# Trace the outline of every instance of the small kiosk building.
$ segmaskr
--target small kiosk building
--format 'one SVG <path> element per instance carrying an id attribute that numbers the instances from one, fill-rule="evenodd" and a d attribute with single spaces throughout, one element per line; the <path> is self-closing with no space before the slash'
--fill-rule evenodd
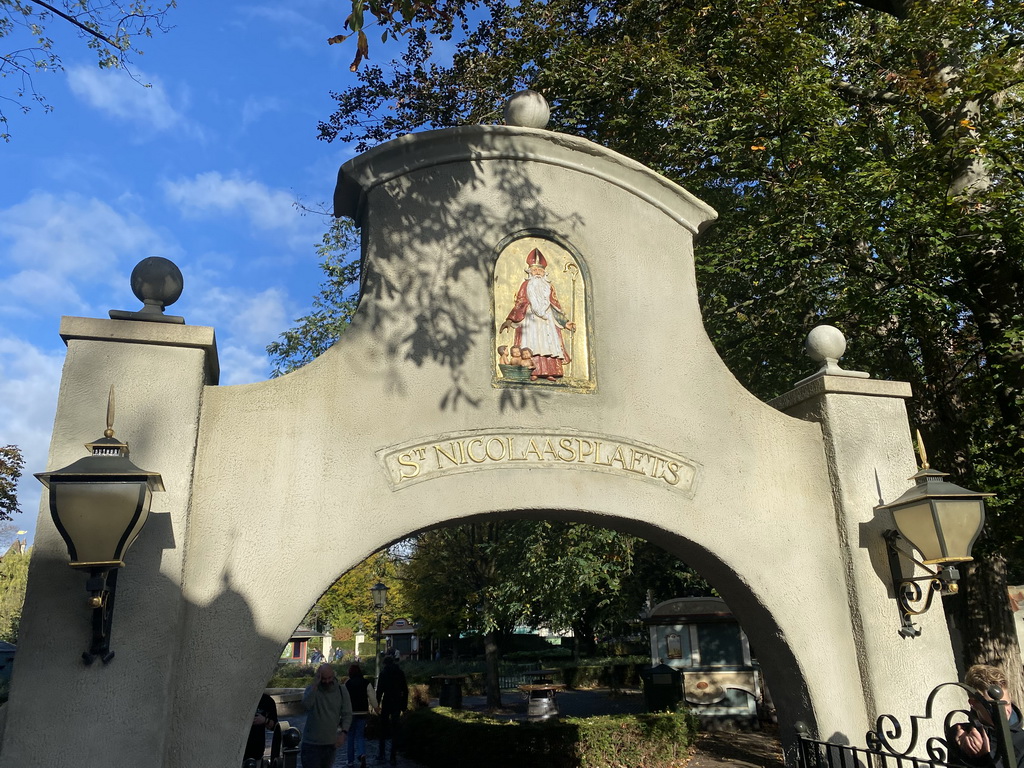
<path id="1" fill-rule="evenodd" d="M 762 699 L 759 669 L 751 655 L 749 643 L 738 622 L 721 598 L 675 598 L 654 606 L 645 620 L 650 632 L 652 665 L 663 663 L 680 671 L 682 676 L 683 699 L 706 727 L 758 727 L 758 705 Z"/>

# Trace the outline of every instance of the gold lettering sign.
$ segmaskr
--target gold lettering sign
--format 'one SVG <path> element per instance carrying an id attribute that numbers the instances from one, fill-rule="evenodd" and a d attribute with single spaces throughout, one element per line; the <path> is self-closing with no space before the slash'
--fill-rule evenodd
<path id="1" fill-rule="evenodd" d="M 699 467 L 697 463 L 667 451 L 630 440 L 607 435 L 549 430 L 517 430 L 507 429 L 453 433 L 380 450 L 376 453 L 394 491 L 422 481 L 450 474 L 480 469 L 518 467 L 565 469 L 581 469 L 617 473 L 655 483 L 692 496 Z"/>

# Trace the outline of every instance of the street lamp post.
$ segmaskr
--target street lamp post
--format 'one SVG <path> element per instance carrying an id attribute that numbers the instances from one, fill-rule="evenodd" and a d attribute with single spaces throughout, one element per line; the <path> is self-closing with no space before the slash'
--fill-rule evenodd
<path id="1" fill-rule="evenodd" d="M 376 615 L 375 652 L 375 675 L 379 677 L 380 663 L 380 643 L 382 635 L 382 616 L 386 606 L 388 587 L 381 582 L 379 582 L 370 589 Z"/>

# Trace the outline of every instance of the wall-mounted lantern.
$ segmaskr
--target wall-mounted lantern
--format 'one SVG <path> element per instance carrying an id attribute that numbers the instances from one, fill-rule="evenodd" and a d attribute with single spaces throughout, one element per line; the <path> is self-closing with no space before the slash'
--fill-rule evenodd
<path id="1" fill-rule="evenodd" d="M 887 530 L 884 534 L 887 544 L 895 595 L 900 609 L 901 635 L 911 637 L 920 635 L 920 629 L 910 618 L 928 611 L 935 593 L 952 594 L 958 590 L 959 573 L 956 564 L 973 560 L 972 547 L 982 531 L 985 519 L 984 498 L 995 494 L 971 491 L 943 480 L 948 474 L 930 468 L 919 431 L 917 435 L 923 468 L 911 478 L 917 484 L 895 501 L 880 507 L 891 511 L 896 530 Z M 903 577 L 900 556 L 925 571 L 927 575 L 908 578 Z M 901 541 L 907 542 L 923 556 L 921 561 L 899 546 Z"/>
<path id="2" fill-rule="evenodd" d="M 86 589 L 91 593 L 88 604 L 93 610 L 93 637 L 89 651 L 83 653 L 83 659 L 90 665 L 97 656 L 106 664 L 115 656 L 109 647 L 118 569 L 124 566 L 124 556 L 148 519 L 152 491 L 165 491 L 160 473 L 144 471 L 129 461 L 129 446 L 115 438 L 113 429 L 114 409 L 113 387 L 111 387 L 107 411 L 107 427 L 102 438 L 86 445 L 91 454 L 59 470 L 35 474 L 49 491 L 49 505 L 52 518 L 68 549 L 71 567 L 89 571 Z"/>

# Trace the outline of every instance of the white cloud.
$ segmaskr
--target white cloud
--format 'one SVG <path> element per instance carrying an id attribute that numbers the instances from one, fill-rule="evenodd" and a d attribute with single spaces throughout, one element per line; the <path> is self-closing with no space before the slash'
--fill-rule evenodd
<path id="1" fill-rule="evenodd" d="M 343 16 L 337 16 L 339 29 L 333 32 L 317 20 L 324 17 L 325 10 L 320 3 L 305 3 L 299 2 L 286 5 L 278 4 L 248 5 L 242 13 L 247 16 L 261 22 L 260 27 L 272 26 L 275 31 L 274 41 L 280 48 L 297 50 L 309 53 L 318 52 L 318 47 L 322 49 L 325 39 L 332 34 L 340 33 Z"/>
<path id="2" fill-rule="evenodd" d="M 181 311 L 190 322 L 213 326 L 217 331 L 222 384 L 238 384 L 264 380 L 269 376 L 270 362 L 264 348 L 287 328 L 297 308 L 289 307 L 286 293 L 281 287 L 273 287 L 255 293 L 241 288 L 211 284 L 212 275 L 201 275 L 193 284 L 188 300 L 183 296 Z"/>
<path id="3" fill-rule="evenodd" d="M 286 328 L 291 317 L 286 307 L 286 295 L 283 289 L 275 286 L 256 293 L 248 292 L 241 288 L 225 288 L 220 286 L 204 285 L 200 283 L 191 285 L 191 295 L 186 305 L 184 295 L 182 312 L 186 311 L 200 323 L 216 327 L 219 333 L 231 338 L 232 343 L 263 348 Z"/>
<path id="4" fill-rule="evenodd" d="M 33 532 L 39 505 L 41 486 L 32 474 L 46 469 L 51 434 L 64 355 L 60 351 L 46 352 L 14 336 L 0 334 L 0 435 L 0 444 L 15 444 L 21 448 L 25 459 L 23 476 L 18 485 L 18 494 L 22 515 L 15 517 L 15 524 Z"/>
<path id="5" fill-rule="evenodd" d="M 265 114 L 283 110 L 285 106 L 284 102 L 280 99 L 276 97 L 262 97 L 248 96 L 243 104 L 241 117 L 243 126 L 247 127 L 258 120 Z"/>
<path id="6" fill-rule="evenodd" d="M 199 131 L 172 102 L 170 97 L 162 82 L 157 78 L 146 78 L 140 75 L 138 81 L 134 80 L 121 70 L 105 70 L 82 66 L 68 68 L 68 82 L 73 94 L 90 106 L 114 118 L 131 122 L 157 133 L 176 130 L 195 135 Z"/>
<path id="7" fill-rule="evenodd" d="M 250 349 L 237 346 L 226 346 L 219 351 L 221 374 L 220 385 L 246 384 L 265 380 L 269 377 L 270 363 L 268 355 Z"/>
<path id="8" fill-rule="evenodd" d="M 308 237 L 306 230 L 314 231 L 294 206 L 295 198 L 293 193 L 269 187 L 261 181 L 246 179 L 237 174 L 226 176 L 217 171 L 199 173 L 191 179 L 180 179 L 176 181 L 164 181 L 163 186 L 165 195 L 185 216 L 211 218 L 228 214 L 245 215 L 253 226 L 264 231 L 281 230 L 292 232 L 303 231 L 303 237 Z"/>
<path id="9" fill-rule="evenodd" d="M 128 283 L 124 267 L 148 256 L 173 254 L 174 247 L 137 215 L 117 210 L 101 200 L 70 194 L 59 196 L 48 193 L 34 193 L 31 197 L 0 212 L 0 261 L 7 267 L 0 274 L 0 315 L 11 315 L 14 307 L 22 316 L 49 306 L 63 312 L 85 310 L 90 306 L 79 291 L 102 285 L 101 295 L 108 298 L 111 286 L 127 299 Z"/>

